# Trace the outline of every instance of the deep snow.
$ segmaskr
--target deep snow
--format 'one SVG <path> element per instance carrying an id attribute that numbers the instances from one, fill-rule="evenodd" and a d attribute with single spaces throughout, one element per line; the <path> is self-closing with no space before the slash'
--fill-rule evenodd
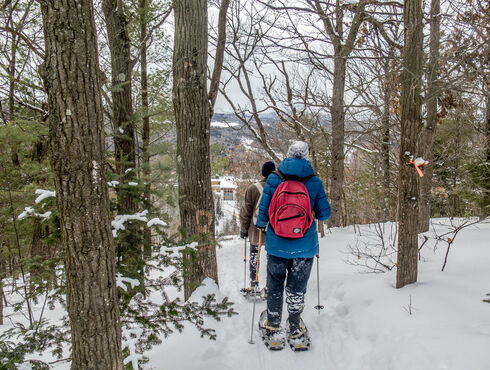
<path id="1" fill-rule="evenodd" d="M 456 237 L 451 249 L 445 271 L 441 270 L 447 244 L 440 243 L 434 252 L 432 240 L 421 251 L 418 282 L 398 290 L 394 288 L 396 271 L 379 274 L 362 273 L 359 268 L 345 263 L 348 245 L 355 242 L 356 236 L 353 227 L 332 229 L 320 242 L 320 300 L 324 307 L 320 314 L 313 308 L 317 303 L 316 261 L 310 278 L 303 318 L 311 333 L 312 345 L 310 352 L 296 353 L 287 348 L 279 352 L 269 352 L 261 342 L 254 322 L 254 344 L 248 344 L 251 329 L 252 304 L 240 295 L 239 290 L 243 285 L 243 241 L 237 238 L 222 243 L 222 248 L 218 249 L 220 290 L 209 281 L 193 297 L 213 292 L 221 296 L 229 296 L 240 315 L 224 319 L 219 323 L 209 322 L 217 331 L 218 337 L 216 342 L 200 338 L 195 328 L 188 328 L 181 334 L 174 334 L 147 353 L 151 361 L 144 367 L 150 369 L 223 369 L 264 369 L 271 370 L 275 369 L 412 370 L 486 370 L 490 368 L 490 304 L 481 301 L 490 290 L 490 219 L 485 223 L 462 230 Z M 442 223 L 449 220 L 433 220 L 435 232 L 440 234 L 447 229 Z M 265 281 L 266 254 L 261 253 L 261 284 Z M 265 301 L 257 304 L 255 322 L 265 306 Z M 361 226 L 361 232 L 366 233 L 369 226 Z M 412 315 L 408 313 L 411 298 Z"/>
<path id="2" fill-rule="evenodd" d="M 361 238 L 372 238 L 372 226 L 366 225 L 356 229 L 352 227 L 331 229 L 320 242 L 320 302 L 325 308 L 319 313 L 313 308 L 317 303 L 316 260 L 309 281 L 303 318 L 311 333 L 312 345 L 310 352 L 294 353 L 288 347 L 279 352 L 270 352 L 261 343 L 257 330 L 257 322 L 260 312 L 265 309 L 265 302 L 258 302 L 253 329 L 254 344 L 249 344 L 252 310 L 252 303 L 244 299 L 239 292 L 243 285 L 243 257 L 244 241 L 236 237 L 222 242 L 217 252 L 220 288 L 208 280 L 194 294 L 192 299 L 196 300 L 209 293 L 214 293 L 219 297 L 228 296 L 235 304 L 234 308 L 239 314 L 219 322 L 209 319 L 207 324 L 217 330 L 217 341 L 201 338 L 196 329 L 187 324 L 183 333 L 175 333 L 144 354 L 150 359 L 143 369 L 166 370 L 188 370 L 192 369 L 213 370 L 267 369 L 294 370 L 304 369 L 353 370 L 490 370 L 490 304 L 482 302 L 490 290 L 490 218 L 484 222 L 461 230 L 451 247 L 445 272 L 441 272 L 447 243 L 440 243 L 434 251 L 434 240 L 429 241 L 421 251 L 418 282 L 401 289 L 394 289 L 396 271 L 379 274 L 367 273 L 358 267 L 347 264 L 349 245 L 354 245 L 361 231 Z M 433 227 L 427 235 L 442 234 L 448 230 L 449 220 L 432 220 Z M 266 254 L 262 248 L 260 274 L 261 285 L 265 283 Z M 45 313 L 48 318 L 55 320 L 63 314 L 59 308 Z M 51 354 L 28 356 L 51 362 Z M 4 315 L 19 319 L 19 315 L 12 312 L 11 307 L 7 307 Z M 68 362 L 54 364 L 53 369 L 69 369 Z M 36 314 L 40 312 L 42 301 L 34 309 Z M 6 319 L 6 325 L 0 327 L 0 332 L 11 325 Z"/>

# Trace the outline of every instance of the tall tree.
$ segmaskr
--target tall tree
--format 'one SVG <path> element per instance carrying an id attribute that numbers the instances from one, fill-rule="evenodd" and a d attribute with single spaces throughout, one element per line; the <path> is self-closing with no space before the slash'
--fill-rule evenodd
<path id="1" fill-rule="evenodd" d="M 151 204 L 150 195 L 151 187 L 149 177 L 151 174 L 149 146 L 150 142 L 150 123 L 149 110 L 148 87 L 147 49 L 147 34 L 149 6 L 150 0 L 139 0 L 140 28 L 140 61 L 141 83 L 141 100 L 143 127 L 142 128 L 142 166 L 146 184 L 144 185 L 143 205 L 145 209 L 149 209 Z M 151 233 L 150 228 L 145 228 L 144 232 L 145 246 L 145 255 L 150 256 L 151 254 Z"/>
<path id="2" fill-rule="evenodd" d="M 344 176 L 344 151 L 345 129 L 345 109 L 344 102 L 347 60 L 350 54 L 354 49 L 358 31 L 365 18 L 365 1 L 362 0 L 353 7 L 354 13 L 347 36 L 344 36 L 344 15 L 345 11 L 344 6 L 337 0 L 334 12 L 335 16 L 335 23 L 332 22 L 331 18 L 319 0 L 315 0 L 315 6 L 318 13 L 321 18 L 325 30 L 333 44 L 334 50 L 334 68 L 331 107 L 332 134 L 331 153 L 332 151 L 331 166 L 330 191 L 329 197 L 332 205 L 332 215 L 329 221 L 332 226 L 342 226 L 342 191 Z"/>
<path id="3" fill-rule="evenodd" d="M 46 50 L 46 58 L 41 70 L 48 95 L 50 150 L 65 257 L 67 306 L 71 327 L 73 369 L 123 369 L 121 345 L 121 331 L 115 274 L 115 257 L 111 226 L 108 191 L 105 171 L 103 113 L 101 94 L 101 73 L 99 67 L 93 4 L 87 0 L 41 0 Z"/>
<path id="4" fill-rule="evenodd" d="M 4 299 L 3 284 L 3 280 L 2 282 L 3 276 L 0 276 L 0 325 L 3 325 L 3 308 L 4 310 L 3 304 Z M 1 265 L 1 261 L 0 263 Z M 3 269 L 3 266 L 2 267 Z"/>
<path id="5" fill-rule="evenodd" d="M 136 170 L 135 125 L 132 96 L 132 71 L 134 67 L 134 63 L 131 57 L 130 41 L 125 5 L 123 0 L 103 0 L 102 5 L 105 18 L 111 59 L 112 81 L 111 85 L 112 103 L 112 118 L 114 130 L 115 158 L 116 170 L 120 183 L 116 188 L 117 196 L 117 210 L 119 214 L 135 214 L 138 209 L 138 196 L 136 188 L 129 183 L 134 182 Z M 117 244 L 118 270 L 123 276 L 138 279 L 139 285 L 133 287 L 122 294 L 124 304 L 128 303 L 136 292 L 144 290 L 144 282 L 143 237 L 140 226 L 130 222 L 126 231 L 120 235 Z"/>
<path id="6" fill-rule="evenodd" d="M 135 144 L 135 126 L 133 114 L 132 89 L 131 75 L 134 64 L 131 58 L 130 47 L 130 40 L 127 27 L 128 22 L 125 12 L 125 7 L 122 0 L 103 0 L 102 5 L 106 23 L 111 60 L 112 79 L 111 83 L 112 103 L 112 110 L 114 130 L 116 172 L 120 178 L 121 183 L 117 190 L 118 200 L 118 213 L 136 213 L 137 205 L 128 182 L 133 178 L 136 165 Z"/>
<path id="7" fill-rule="evenodd" d="M 418 140 L 422 126 L 421 108 L 422 102 L 421 93 L 423 53 L 423 33 L 421 0 L 404 0 L 404 41 L 401 82 L 402 86 L 401 101 L 401 131 L 399 161 L 398 199 L 398 216 L 399 227 L 396 288 L 400 288 L 406 285 L 417 281 L 418 233 L 418 203 L 419 191 L 418 176 L 413 163 L 419 152 Z"/>
<path id="8" fill-rule="evenodd" d="M 217 46 L 214 70 L 219 69 L 212 75 L 211 94 L 207 92 L 208 17 L 207 0 L 174 0 L 173 5 L 175 20 L 173 66 L 173 99 L 177 130 L 177 167 L 179 187 L 179 198 L 180 218 L 183 235 L 188 238 L 198 236 L 200 240 L 197 257 L 190 253 L 185 254 L 187 262 L 184 274 L 184 291 L 186 299 L 205 277 L 209 277 L 218 282 L 215 244 L 214 243 L 214 226 L 215 222 L 214 205 L 211 183 L 210 152 L 210 122 L 217 90 L 216 79 L 219 81 L 222 64 L 222 54 L 224 50 L 224 41 Z M 225 21 L 229 0 L 222 0 L 220 9 L 219 22 Z M 219 28 L 218 40 L 224 39 L 225 28 Z"/>
<path id="9" fill-rule="evenodd" d="M 426 102 L 427 116 L 422 132 L 421 148 L 424 150 L 423 154 L 423 158 L 429 162 L 424 171 L 424 176 L 420 180 L 419 215 L 420 215 L 419 224 L 419 231 L 424 232 L 429 230 L 430 214 L 430 192 L 432 183 L 434 151 L 433 153 L 435 133 L 437 126 L 438 117 L 437 106 L 438 97 L 440 93 L 438 78 L 440 47 L 440 0 L 431 0 L 430 19 L 430 45 L 428 69 L 428 82 Z"/>

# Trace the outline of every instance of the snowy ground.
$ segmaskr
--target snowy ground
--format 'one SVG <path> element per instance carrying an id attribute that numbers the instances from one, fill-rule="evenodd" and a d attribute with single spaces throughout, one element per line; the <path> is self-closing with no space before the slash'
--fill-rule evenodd
<path id="1" fill-rule="evenodd" d="M 260 312 L 265 309 L 265 302 L 258 303 L 253 327 L 255 344 L 249 344 L 252 310 L 252 304 L 240 295 L 239 290 L 243 285 L 243 255 L 244 241 L 236 238 L 222 242 L 218 250 L 219 290 L 212 282 L 199 288 L 192 297 L 197 299 L 201 296 L 213 292 L 219 297 L 228 296 L 235 304 L 234 308 L 239 314 L 231 318 L 223 318 L 221 322 L 207 321 L 217 332 L 217 342 L 200 338 L 197 330 L 188 325 L 182 334 L 175 333 L 145 354 L 150 360 L 143 368 L 157 370 L 238 370 L 242 369 L 273 370 L 317 370 L 486 370 L 490 368 L 490 304 L 482 302 L 490 291 L 490 219 L 483 223 L 463 229 L 456 237 L 450 251 L 445 271 L 441 272 L 447 243 L 440 243 L 436 250 L 432 239 L 422 248 L 418 282 L 399 290 L 394 289 L 395 271 L 379 274 L 365 273 L 358 267 L 346 264 L 349 246 L 355 245 L 360 230 L 363 239 L 372 234 L 373 226 L 361 226 L 356 233 L 352 227 L 332 229 L 320 242 L 320 300 L 324 307 L 320 314 L 313 308 L 317 303 L 316 260 L 310 278 L 303 318 L 311 333 L 312 345 L 310 352 L 294 353 L 288 347 L 279 352 L 270 352 L 261 344 L 256 323 Z M 433 220 L 433 229 L 428 235 L 441 234 L 448 230 L 448 220 Z M 262 252 L 260 278 L 262 286 L 265 281 L 266 254 Z M 54 320 L 63 314 L 58 309 L 44 313 Z M 53 365 L 54 369 L 68 369 L 70 364 L 64 362 Z M 52 362 L 50 354 L 43 354 L 36 358 Z M 9 306 L 4 314 L 13 315 Z M 411 300 L 412 315 L 408 313 Z M 41 302 L 35 311 L 41 311 Z"/>
<path id="2" fill-rule="evenodd" d="M 394 288 L 395 271 L 382 274 L 359 273 L 359 268 L 345 263 L 347 246 L 355 242 L 354 228 L 334 229 L 320 241 L 320 300 L 325 307 L 320 314 L 313 308 L 316 304 L 316 262 L 309 282 L 304 319 L 311 332 L 312 346 L 309 352 L 295 353 L 287 348 L 279 352 L 270 352 L 261 343 L 254 323 L 254 338 L 257 344 L 249 344 L 252 304 L 240 296 L 239 290 L 243 285 L 243 240 L 236 239 L 223 243 L 218 255 L 220 290 L 210 284 L 195 295 L 211 292 L 228 296 L 236 303 L 235 310 L 240 314 L 211 325 L 217 329 L 218 338 L 216 342 L 200 338 L 196 330 L 189 328 L 182 334 L 175 334 L 147 353 L 151 361 L 144 367 L 150 369 L 200 369 L 205 370 L 274 369 L 413 370 L 484 370 L 490 368 L 490 304 L 481 302 L 490 291 L 490 221 L 464 230 L 457 235 L 451 249 L 445 271 L 440 272 L 447 246 L 441 243 L 434 252 L 432 242 L 423 247 L 417 283 L 398 290 Z M 440 224 L 443 220 L 435 220 L 435 231 L 440 234 L 446 229 Z M 265 252 L 262 256 L 261 282 L 265 281 Z M 265 308 L 265 303 L 260 302 L 255 317 Z M 407 313 L 411 296 L 412 314 Z M 362 226 L 361 232 L 366 231 L 368 226 Z"/>

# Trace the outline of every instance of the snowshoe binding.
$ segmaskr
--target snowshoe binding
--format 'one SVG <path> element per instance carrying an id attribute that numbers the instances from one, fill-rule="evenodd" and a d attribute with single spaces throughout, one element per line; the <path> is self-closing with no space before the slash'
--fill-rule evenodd
<path id="1" fill-rule="evenodd" d="M 248 300 L 253 301 L 256 297 L 258 301 L 265 301 L 267 298 L 267 289 L 265 288 L 259 289 L 257 286 L 257 291 L 255 291 L 255 288 L 256 287 L 252 286 L 247 288 L 242 288 L 240 291 L 244 297 Z"/>
<path id="2" fill-rule="evenodd" d="M 298 324 L 290 324 L 289 320 L 286 321 L 287 340 L 289 345 L 293 351 L 306 351 L 310 349 L 311 342 L 308 331 L 302 319 L 301 318 Z"/>
<path id="3" fill-rule="evenodd" d="M 265 345 L 269 350 L 276 351 L 281 350 L 285 347 L 285 343 L 284 332 L 280 327 L 276 327 L 268 326 L 267 319 L 267 310 L 262 312 L 259 321 L 259 330 L 261 334 L 262 339 Z"/>

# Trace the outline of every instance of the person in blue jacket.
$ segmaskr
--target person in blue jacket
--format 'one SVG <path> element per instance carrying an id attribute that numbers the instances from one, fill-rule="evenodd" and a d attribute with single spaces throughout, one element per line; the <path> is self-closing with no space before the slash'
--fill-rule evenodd
<path id="1" fill-rule="evenodd" d="M 314 257 L 319 251 L 318 235 L 316 223 L 314 221 L 301 239 L 289 239 L 277 236 L 272 228 L 267 229 L 266 239 L 267 265 L 267 306 L 266 315 L 267 321 L 262 323 L 269 334 L 274 335 L 274 331 L 279 331 L 280 327 L 283 303 L 284 283 L 286 292 L 286 302 L 289 315 L 288 319 L 289 335 L 293 337 L 299 337 L 307 331 L 300 317 L 304 307 L 304 297 L 306 292 L 307 284 L 311 271 Z M 289 147 L 286 158 L 279 164 L 278 169 L 287 179 L 297 180 L 313 175 L 314 171 L 309 161 L 309 149 L 307 143 L 300 141 L 294 141 Z M 309 194 L 312 212 L 315 218 L 322 221 L 327 220 L 331 214 L 331 208 L 326 196 L 322 181 L 317 176 L 313 176 L 304 183 Z M 282 180 L 276 173 L 272 173 L 267 180 L 259 207 L 259 213 L 256 223 L 256 227 L 262 230 L 266 229 L 269 220 L 268 213 L 270 203 L 275 191 Z M 265 313 L 261 317 L 262 321 Z"/>

